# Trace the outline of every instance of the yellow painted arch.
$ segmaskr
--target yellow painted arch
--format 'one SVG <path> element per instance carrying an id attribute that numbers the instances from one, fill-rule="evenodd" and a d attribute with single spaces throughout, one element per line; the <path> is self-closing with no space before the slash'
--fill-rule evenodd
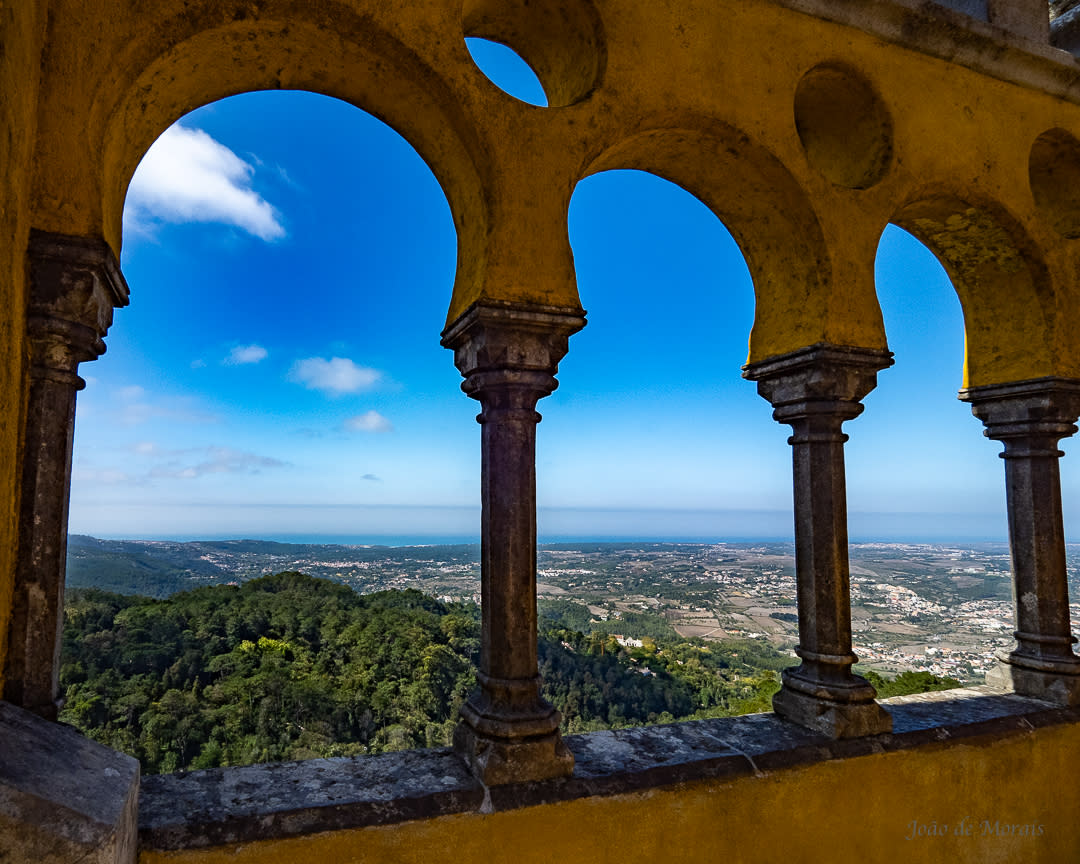
<path id="1" fill-rule="evenodd" d="M 891 221 L 917 238 L 938 258 L 949 276 L 960 300 L 965 322 L 965 362 L 963 386 L 980 386 L 1059 374 L 1055 353 L 1053 294 L 1049 273 L 1040 251 L 1020 223 L 1004 207 L 989 200 L 957 197 L 954 193 L 931 189 L 925 190 L 897 210 Z"/>
<path id="2" fill-rule="evenodd" d="M 756 307 L 749 348 L 749 362 L 755 362 L 823 341 L 884 349 L 885 339 L 876 299 L 869 290 L 856 302 L 847 302 L 841 331 L 836 330 L 833 266 L 823 233 L 810 199 L 789 171 L 764 147 L 736 128 L 702 118 L 699 125 L 649 129 L 632 135 L 605 149 L 589 163 L 583 176 L 618 168 L 640 169 L 672 181 L 700 199 L 727 227 L 744 255 L 754 284 Z"/>
<path id="3" fill-rule="evenodd" d="M 257 18 L 223 21 L 179 15 L 144 34 L 110 65 L 114 79 L 107 88 L 98 87 L 88 132 L 100 134 L 102 145 L 93 151 L 100 163 L 78 166 L 83 181 L 64 193 L 63 205 L 49 219 L 48 206 L 39 209 L 39 225 L 68 233 L 100 234 L 119 252 L 123 203 L 132 174 L 147 149 L 168 126 L 193 109 L 237 93 L 271 89 L 305 90 L 343 100 L 381 119 L 403 136 L 429 166 L 447 197 L 458 235 L 458 263 L 454 292 L 471 293 L 483 282 L 489 221 L 484 143 L 455 89 L 419 55 L 345 3 L 319 4 L 318 8 L 286 1 Z M 61 182 L 70 172 L 57 167 L 65 155 L 58 151 L 47 164 L 49 175 L 44 184 Z M 463 41 L 457 47 L 463 69 L 471 66 Z M 39 195 L 39 204 L 62 196 Z M 71 200 L 78 193 L 90 196 L 84 201 Z M 99 182 L 87 182 L 87 169 Z"/>

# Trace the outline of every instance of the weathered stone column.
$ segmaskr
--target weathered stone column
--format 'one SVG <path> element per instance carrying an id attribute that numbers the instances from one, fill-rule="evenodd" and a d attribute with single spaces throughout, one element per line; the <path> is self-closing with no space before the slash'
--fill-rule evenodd
<path id="1" fill-rule="evenodd" d="M 774 406 L 773 418 L 792 427 L 793 469 L 797 591 L 801 665 L 782 674 L 782 688 L 772 700 L 776 714 L 837 739 L 891 731 L 891 716 L 875 702 L 876 692 L 870 684 L 850 671 L 857 658 L 852 651 L 845 477 L 842 423 L 858 416 L 863 410 L 860 400 L 875 387 L 877 371 L 892 365 L 891 352 L 835 346 L 822 343 L 745 367 L 743 376 L 758 383 L 758 392 Z"/>
<path id="2" fill-rule="evenodd" d="M 1048 378 L 961 390 L 959 398 L 972 404 L 972 413 L 986 425 L 985 436 L 1004 443 L 1006 488 L 1016 626 L 1014 650 L 998 654 L 999 666 L 987 675 L 987 682 L 1025 695 L 1065 705 L 1080 705 L 1080 660 L 1070 647 L 1077 641 L 1071 633 L 1060 482 L 1058 441 L 1077 432 L 1074 422 L 1080 414 L 1080 380 Z"/>
<path id="3" fill-rule="evenodd" d="M 78 363 L 96 359 L 105 349 L 103 338 L 112 322 L 113 309 L 128 303 L 128 289 L 112 250 L 101 240 L 33 231 L 28 250 L 28 280 L 27 337 L 29 352 L 29 391 L 24 433 L 18 548 L 11 624 L 5 673 L 4 699 L 52 720 L 56 718 L 72 449 L 76 394 L 86 383 L 77 375 Z"/>
<path id="4" fill-rule="evenodd" d="M 442 345 L 455 350 L 455 363 L 465 379 L 461 389 L 482 405 L 482 486 L 481 587 L 482 639 L 478 691 L 463 705 L 453 744 L 484 784 L 495 785 L 569 775 L 574 762 L 559 733 L 560 714 L 541 696 L 537 654 L 535 444 L 538 400 L 555 390 L 557 365 L 568 349 L 568 337 L 586 324 L 582 313 L 571 309 L 501 305 L 475 305 L 445 331 Z"/>
<path id="5" fill-rule="evenodd" d="M 1050 37 L 1050 18 L 1053 13 L 1053 4 L 1048 4 L 1046 0 L 987 0 L 988 23 L 1009 31 L 1017 36 L 1043 44 L 1048 44 Z"/>

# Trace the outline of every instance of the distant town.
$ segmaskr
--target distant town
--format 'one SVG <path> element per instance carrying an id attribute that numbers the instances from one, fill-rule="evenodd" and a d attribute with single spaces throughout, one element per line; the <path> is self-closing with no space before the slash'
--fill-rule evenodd
<path id="1" fill-rule="evenodd" d="M 709 640 L 760 639 L 789 654 L 798 642 L 792 543 L 724 543 L 580 542 L 541 545 L 538 557 L 539 607 L 577 605 L 589 627 L 627 638 L 656 630 Z M 1006 544 L 860 543 L 850 548 L 852 615 L 855 649 L 863 667 L 891 675 L 914 669 L 978 684 L 992 665 L 995 650 L 1012 644 L 1013 619 L 1009 554 Z M 257 541 L 106 541 L 75 535 L 69 539 L 68 586 L 161 596 L 203 585 L 224 584 L 288 570 L 339 580 L 363 594 L 393 588 L 414 588 L 444 600 L 480 600 L 478 549 L 475 545 L 385 546 L 296 545 Z M 1074 633 L 1080 627 L 1080 546 L 1070 546 L 1067 554 Z"/>

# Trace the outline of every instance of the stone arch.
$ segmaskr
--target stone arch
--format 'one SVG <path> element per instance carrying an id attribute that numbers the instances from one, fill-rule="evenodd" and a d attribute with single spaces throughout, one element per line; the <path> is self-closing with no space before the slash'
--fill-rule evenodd
<path id="1" fill-rule="evenodd" d="M 963 312 L 965 328 L 964 388 L 1056 375 L 1053 298 L 1049 272 L 1040 252 L 1019 221 L 996 203 L 970 200 L 951 193 L 930 191 L 913 198 L 897 210 L 890 221 L 912 234 L 940 260 L 957 292 Z"/>
<path id="2" fill-rule="evenodd" d="M 745 258 L 753 280 L 756 304 L 754 322 L 749 342 L 749 362 L 756 362 L 821 342 L 873 348 L 886 347 L 879 310 L 871 291 L 839 297 L 834 286 L 831 258 L 823 231 L 811 202 L 799 184 L 777 158 L 742 132 L 712 121 L 704 128 L 680 127 L 643 130 L 607 149 L 589 163 L 583 176 L 618 168 L 640 169 L 676 183 L 705 203 L 728 228 Z"/>
<path id="3" fill-rule="evenodd" d="M 123 200 L 134 169 L 152 142 L 175 120 L 199 106 L 237 93 L 268 89 L 292 89 L 312 91 L 346 101 L 387 123 L 413 146 L 432 171 L 448 200 L 459 240 L 454 294 L 482 281 L 486 258 L 487 210 L 479 137 L 451 87 L 432 67 L 394 37 L 338 5 L 317 15 L 305 6 L 302 13 L 286 2 L 281 18 L 265 12 L 258 20 L 232 20 L 189 33 L 181 40 L 156 42 L 150 61 L 127 60 L 132 75 L 101 119 L 104 154 L 101 205 L 104 238 L 119 250 Z M 151 50 L 143 45 L 137 54 L 145 55 Z"/>

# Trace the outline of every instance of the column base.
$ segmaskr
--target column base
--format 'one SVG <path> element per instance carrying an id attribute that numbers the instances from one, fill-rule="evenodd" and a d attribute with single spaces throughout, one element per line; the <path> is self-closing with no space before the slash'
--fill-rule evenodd
<path id="1" fill-rule="evenodd" d="M 57 721 L 60 709 L 64 701 L 60 699 L 38 705 L 22 706 L 27 710 L 45 719 L 53 722 Z"/>
<path id="2" fill-rule="evenodd" d="M 782 689 L 773 697 L 773 711 L 782 718 L 835 739 L 859 737 L 892 732 L 892 716 L 873 699 L 873 687 L 862 679 L 852 675 L 852 686 L 835 693 L 826 690 L 825 686 L 784 673 Z"/>
<path id="3" fill-rule="evenodd" d="M 986 684 L 999 690 L 1045 701 L 1064 707 L 1080 706 L 1080 660 L 1076 664 L 1064 663 L 1062 671 L 1047 671 L 1025 667 L 1011 658 L 999 657 L 996 666 L 986 674 Z"/>
<path id="4" fill-rule="evenodd" d="M 140 769 L 137 760 L 88 739 L 69 726 L 47 722 L 25 710 L 0 701 L 0 739 L 3 752 L 0 767 L 0 859 L 6 862 L 34 862 L 38 864 L 71 864 L 136 864 L 138 853 L 138 806 Z"/>
<path id="5" fill-rule="evenodd" d="M 558 730 L 544 735 L 521 738 L 506 738 L 482 734 L 462 720 L 455 729 L 453 741 L 454 751 L 463 758 L 474 775 L 486 786 L 545 780 L 572 775 L 575 759 L 564 743 Z"/>

